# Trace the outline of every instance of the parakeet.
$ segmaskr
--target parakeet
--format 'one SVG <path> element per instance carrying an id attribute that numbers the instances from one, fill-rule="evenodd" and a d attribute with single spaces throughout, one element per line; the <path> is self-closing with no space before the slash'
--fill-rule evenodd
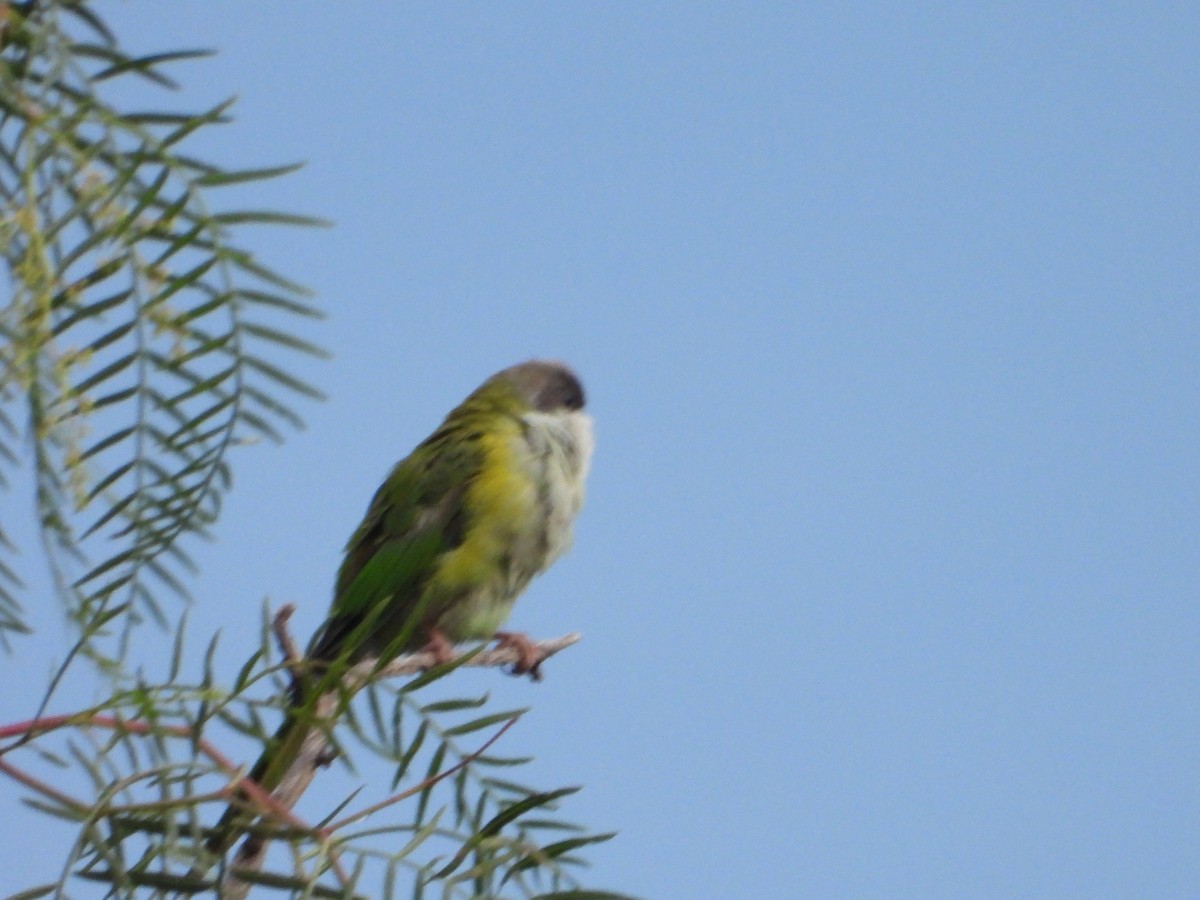
<path id="1" fill-rule="evenodd" d="M 438 429 L 395 466 L 373 498 L 363 520 L 350 539 L 336 581 L 330 613 L 311 641 L 306 656 L 310 673 L 300 678 L 283 724 L 247 777 L 266 790 L 275 790 L 313 721 L 300 711 L 349 666 L 368 658 L 384 663 L 402 653 L 428 648 L 440 662 L 450 658 L 453 644 L 496 637 L 519 650 L 518 672 L 538 676 L 536 647 L 524 636 L 499 631 L 521 591 L 570 547 L 573 522 L 581 507 L 594 439 L 583 388 L 575 373 L 561 363 L 536 360 L 514 365 L 490 377 L 447 416 Z M 219 854 L 230 846 L 251 816 L 231 805 L 208 841 L 208 849 Z"/>

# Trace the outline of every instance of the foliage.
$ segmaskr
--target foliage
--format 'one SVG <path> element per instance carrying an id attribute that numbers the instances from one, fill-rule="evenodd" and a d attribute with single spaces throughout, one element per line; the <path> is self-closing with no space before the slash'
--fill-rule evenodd
<path id="1" fill-rule="evenodd" d="M 319 350 L 292 332 L 291 321 L 316 315 L 299 286 L 261 264 L 234 237 L 240 225 L 314 225 L 311 218 L 267 211 L 210 209 L 209 196 L 222 187 L 284 175 L 297 166 L 230 170 L 183 153 L 185 139 L 225 123 L 231 100 L 199 113 L 121 110 L 102 95 L 133 79 L 171 87 L 164 65 L 205 55 L 193 49 L 132 58 L 120 49 L 107 27 L 84 2 L 5 4 L 0 44 L 0 252 L 11 276 L 12 298 L 0 317 L 0 465 L 13 466 L 20 457 L 15 419 L 24 419 L 35 481 L 36 512 L 66 611 L 88 637 L 83 650 L 110 663 L 121 651 L 90 639 L 113 625 L 125 634 L 146 615 L 163 622 L 162 594 L 186 595 L 184 576 L 191 566 L 184 539 L 208 534 L 230 482 L 229 450 L 253 438 L 281 439 L 281 427 L 300 424 L 288 395 L 317 396 L 317 391 L 279 366 L 277 350 L 319 355 Z M 0 560 L 0 631 L 24 630 L 11 563 Z"/>
<path id="2" fill-rule="evenodd" d="M 307 896 L 520 897 L 619 897 L 582 888 L 574 871 L 584 863 L 575 851 L 611 838 L 612 834 L 592 834 L 554 814 L 559 802 L 578 788 L 541 791 L 514 782 L 503 774 L 530 761 L 495 754 L 491 748 L 525 710 L 484 711 L 488 698 L 425 700 L 424 696 L 449 673 L 440 671 L 398 684 L 377 682 L 364 692 L 333 738 L 347 760 L 350 748 L 390 761 L 394 772 L 390 796 L 367 804 L 354 791 L 316 827 L 291 815 L 269 816 L 252 831 L 286 848 L 275 870 L 244 872 L 244 882 Z M 64 894 L 73 878 L 106 883 L 134 896 L 207 894 L 228 876 L 229 859 L 213 862 L 204 846 L 206 821 L 213 822 L 232 794 L 229 785 L 237 769 L 214 745 L 210 736 L 218 729 L 233 729 L 265 743 L 270 734 L 263 715 L 279 704 L 251 696 L 264 683 L 287 695 L 280 665 L 271 665 L 265 627 L 262 646 L 243 668 L 230 690 L 221 690 L 211 666 L 216 642 L 209 645 L 200 679 L 181 681 L 182 652 L 177 644 L 166 682 L 155 687 L 139 679 L 126 679 L 107 702 L 76 714 L 0 729 L 0 738 L 19 738 L 9 751 L 38 752 L 41 762 L 85 774 L 71 792 L 31 775 L 19 752 L 0 760 L 0 771 L 20 779 L 35 792 L 32 806 L 79 829 L 56 882 L 33 887 L 29 896 Z M 38 739 L 51 731 L 74 728 L 65 757 L 45 751 Z M 391 820 L 367 825 L 367 818 Z"/>

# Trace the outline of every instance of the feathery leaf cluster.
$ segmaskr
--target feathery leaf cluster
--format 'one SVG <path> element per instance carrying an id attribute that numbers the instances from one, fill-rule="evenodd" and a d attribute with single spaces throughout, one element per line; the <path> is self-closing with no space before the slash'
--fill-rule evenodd
<path id="1" fill-rule="evenodd" d="M 147 616 L 163 621 L 161 596 L 188 594 L 182 576 L 191 566 L 184 538 L 206 535 L 230 482 L 229 452 L 233 445 L 259 439 L 280 440 L 284 429 L 301 424 L 290 398 L 319 396 L 316 389 L 280 366 L 280 355 L 321 352 L 291 330 L 296 318 L 317 316 L 300 286 L 259 262 L 235 240 L 235 231 L 245 224 L 310 225 L 314 219 L 269 211 L 210 209 L 210 196 L 224 186 L 285 175 L 296 166 L 229 171 L 183 152 L 185 138 L 228 121 L 231 100 L 197 113 L 122 110 L 105 98 L 116 84 L 131 79 L 172 88 L 164 66 L 205 54 L 189 50 L 134 57 L 125 53 L 90 6 L 81 2 L 5 4 L 0 30 L 0 253 L 11 276 L 12 298 L 0 314 L 0 475 L 21 458 L 20 430 L 27 436 L 36 488 L 36 512 L 66 609 L 87 634 L 122 633 Z M 0 633 L 24 628 L 17 598 L 18 581 L 8 560 L 0 559 Z M 99 658 L 119 659 L 120 649 L 88 641 L 84 651 Z M 0 552 L 11 547 L 0 531 Z"/>
<path id="2" fill-rule="evenodd" d="M 342 763 L 353 771 L 353 753 L 391 760 L 395 773 L 386 798 L 368 797 L 358 788 L 314 825 L 289 814 L 268 815 L 250 832 L 280 848 L 267 871 L 238 870 L 237 883 L 272 887 L 291 896 L 497 898 L 593 897 L 618 899 L 620 895 L 585 889 L 579 881 L 580 849 L 612 838 L 612 833 L 595 834 L 557 816 L 557 806 L 579 788 L 543 791 L 516 782 L 502 775 L 529 762 L 529 758 L 500 756 L 491 749 L 525 710 L 485 711 L 488 697 L 425 699 L 453 668 L 395 683 L 378 681 L 362 692 L 351 713 L 331 733 Z M 169 679 L 159 685 L 124 677 L 108 701 L 68 717 L 45 720 L 18 733 L 19 743 L 0 749 L 0 764 L 9 775 L 19 772 L 33 794 L 26 802 L 76 830 L 56 881 L 30 889 L 29 897 L 63 893 L 80 880 L 104 882 L 119 896 L 193 895 L 221 889 L 233 897 L 229 858 L 214 867 L 205 845 L 206 825 L 228 801 L 236 767 L 211 743 L 214 734 L 230 728 L 264 743 L 271 734 L 262 712 L 278 704 L 255 696 L 265 684 L 287 693 L 286 672 L 273 662 L 264 627 L 263 644 L 240 671 L 231 689 L 221 688 L 210 666 L 216 643 L 210 644 L 198 680 L 181 679 L 181 647 L 176 647 Z M 49 766 L 71 771 L 50 781 L 27 773 Z"/>

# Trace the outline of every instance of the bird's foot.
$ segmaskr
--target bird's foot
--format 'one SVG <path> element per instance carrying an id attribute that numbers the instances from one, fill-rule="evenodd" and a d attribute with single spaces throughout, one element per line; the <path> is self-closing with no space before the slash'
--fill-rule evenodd
<path id="1" fill-rule="evenodd" d="M 540 665 L 547 655 L 525 634 L 517 632 L 496 632 L 497 649 L 511 648 L 517 652 L 518 658 L 510 672 L 518 676 L 529 674 L 532 680 L 538 681 L 542 679 Z"/>
<path id="2" fill-rule="evenodd" d="M 434 628 L 429 630 L 426 643 L 422 648 L 422 652 L 431 654 L 434 658 L 434 666 L 443 665 L 453 660 L 455 656 L 453 644 L 438 629 Z"/>

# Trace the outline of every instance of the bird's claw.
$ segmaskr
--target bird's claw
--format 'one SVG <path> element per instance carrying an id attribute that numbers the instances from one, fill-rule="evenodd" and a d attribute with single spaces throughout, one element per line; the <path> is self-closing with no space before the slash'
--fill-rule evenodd
<path id="1" fill-rule="evenodd" d="M 434 666 L 443 665 L 450 662 L 454 659 L 454 647 L 446 637 L 438 629 L 429 629 L 427 641 L 422 650 L 434 656 Z"/>
<path id="2" fill-rule="evenodd" d="M 542 680 L 540 665 L 547 655 L 525 634 L 517 632 L 497 632 L 495 636 L 497 642 L 496 649 L 510 648 L 517 652 L 518 657 L 510 673 L 517 676 L 529 674 L 532 680 L 537 681 Z"/>

